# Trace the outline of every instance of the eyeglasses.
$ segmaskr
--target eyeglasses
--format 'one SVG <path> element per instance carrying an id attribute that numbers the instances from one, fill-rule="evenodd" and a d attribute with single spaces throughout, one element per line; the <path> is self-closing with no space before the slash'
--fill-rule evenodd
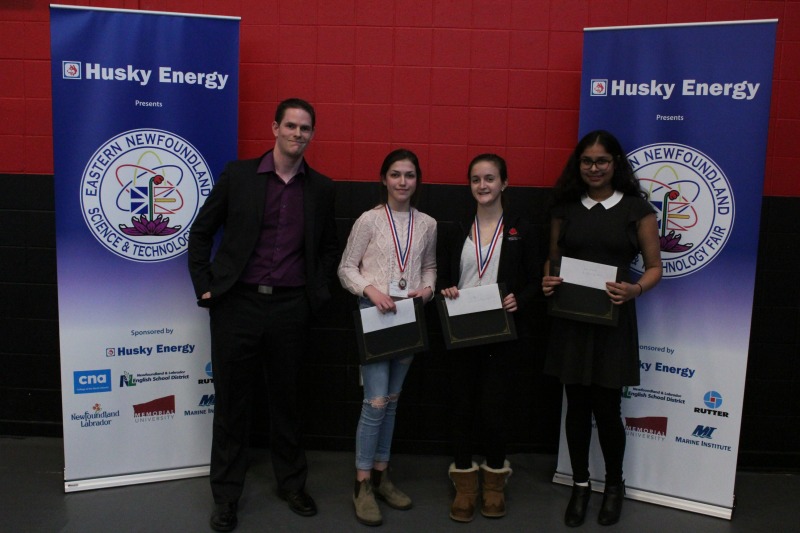
<path id="1" fill-rule="evenodd" d="M 589 170 L 592 166 L 596 166 L 598 170 L 602 171 L 607 169 L 612 162 L 612 159 L 601 158 L 596 160 L 586 157 L 582 157 L 579 161 L 581 168 Z"/>

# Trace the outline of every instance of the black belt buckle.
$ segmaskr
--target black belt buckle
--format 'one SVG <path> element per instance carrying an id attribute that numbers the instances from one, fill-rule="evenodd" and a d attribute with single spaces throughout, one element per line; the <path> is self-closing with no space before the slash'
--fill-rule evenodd
<path id="1" fill-rule="evenodd" d="M 265 285 L 257 285 L 257 292 L 260 294 L 270 295 L 273 294 L 273 289 L 275 289 L 271 286 Z"/>

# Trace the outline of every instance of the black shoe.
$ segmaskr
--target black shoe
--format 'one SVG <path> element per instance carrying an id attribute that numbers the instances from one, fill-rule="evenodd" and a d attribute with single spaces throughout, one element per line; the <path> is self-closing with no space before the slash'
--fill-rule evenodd
<path id="1" fill-rule="evenodd" d="M 624 482 L 617 485 L 606 485 L 600 512 L 598 518 L 598 524 L 605 526 L 616 524 L 619 520 L 621 514 L 621 510 L 625 494 L 625 487 Z"/>
<path id="2" fill-rule="evenodd" d="M 572 490 L 572 494 L 566 511 L 564 520 L 566 525 L 570 527 L 576 527 L 581 525 L 584 521 L 591 494 L 591 483 L 587 486 L 582 486 L 574 484 Z"/>
<path id="3" fill-rule="evenodd" d="M 290 509 L 297 514 L 303 516 L 314 516 L 317 512 L 317 508 L 313 499 L 303 490 L 297 491 L 282 491 L 281 497 L 288 502 Z"/>
<path id="4" fill-rule="evenodd" d="M 215 507 L 210 519 L 210 526 L 213 530 L 225 532 L 231 531 L 236 528 L 238 523 L 237 514 L 237 503 L 227 503 L 215 504 Z"/>

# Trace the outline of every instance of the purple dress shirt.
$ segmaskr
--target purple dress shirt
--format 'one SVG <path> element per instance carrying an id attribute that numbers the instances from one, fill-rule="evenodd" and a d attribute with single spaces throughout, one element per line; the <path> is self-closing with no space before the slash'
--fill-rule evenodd
<path id="1" fill-rule="evenodd" d="M 263 174 L 266 181 L 266 192 L 264 214 L 261 233 L 258 241 L 240 279 L 244 283 L 282 287 L 299 287 L 306 284 L 304 245 L 303 181 L 306 171 L 305 162 L 301 163 L 298 173 L 286 183 L 276 174 L 272 150 L 263 157 L 257 172 Z"/>

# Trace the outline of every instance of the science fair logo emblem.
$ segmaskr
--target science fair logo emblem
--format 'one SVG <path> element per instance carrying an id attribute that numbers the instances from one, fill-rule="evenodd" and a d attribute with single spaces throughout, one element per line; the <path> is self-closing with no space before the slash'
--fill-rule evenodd
<path id="1" fill-rule="evenodd" d="M 92 234 L 109 251 L 125 259 L 140 262 L 158 262 L 168 260 L 186 252 L 189 230 L 203 200 L 211 191 L 212 179 L 206 162 L 200 152 L 184 139 L 167 131 L 151 129 L 138 129 L 124 132 L 108 140 L 96 150 L 83 171 L 80 194 L 83 217 Z"/>
<path id="2" fill-rule="evenodd" d="M 591 79 L 591 96 L 607 96 L 608 79 Z"/>
<path id="3" fill-rule="evenodd" d="M 651 204 L 655 207 L 658 223 L 663 270 L 663 277 L 676 278 L 692 274 L 710 264 L 727 243 L 734 221 L 734 196 L 729 182 L 723 170 L 707 155 L 689 146 L 675 143 L 660 143 L 644 146 L 628 154 L 628 158 L 643 190 L 647 192 Z M 631 266 L 636 272 L 644 272 L 643 260 L 640 254 Z"/>

